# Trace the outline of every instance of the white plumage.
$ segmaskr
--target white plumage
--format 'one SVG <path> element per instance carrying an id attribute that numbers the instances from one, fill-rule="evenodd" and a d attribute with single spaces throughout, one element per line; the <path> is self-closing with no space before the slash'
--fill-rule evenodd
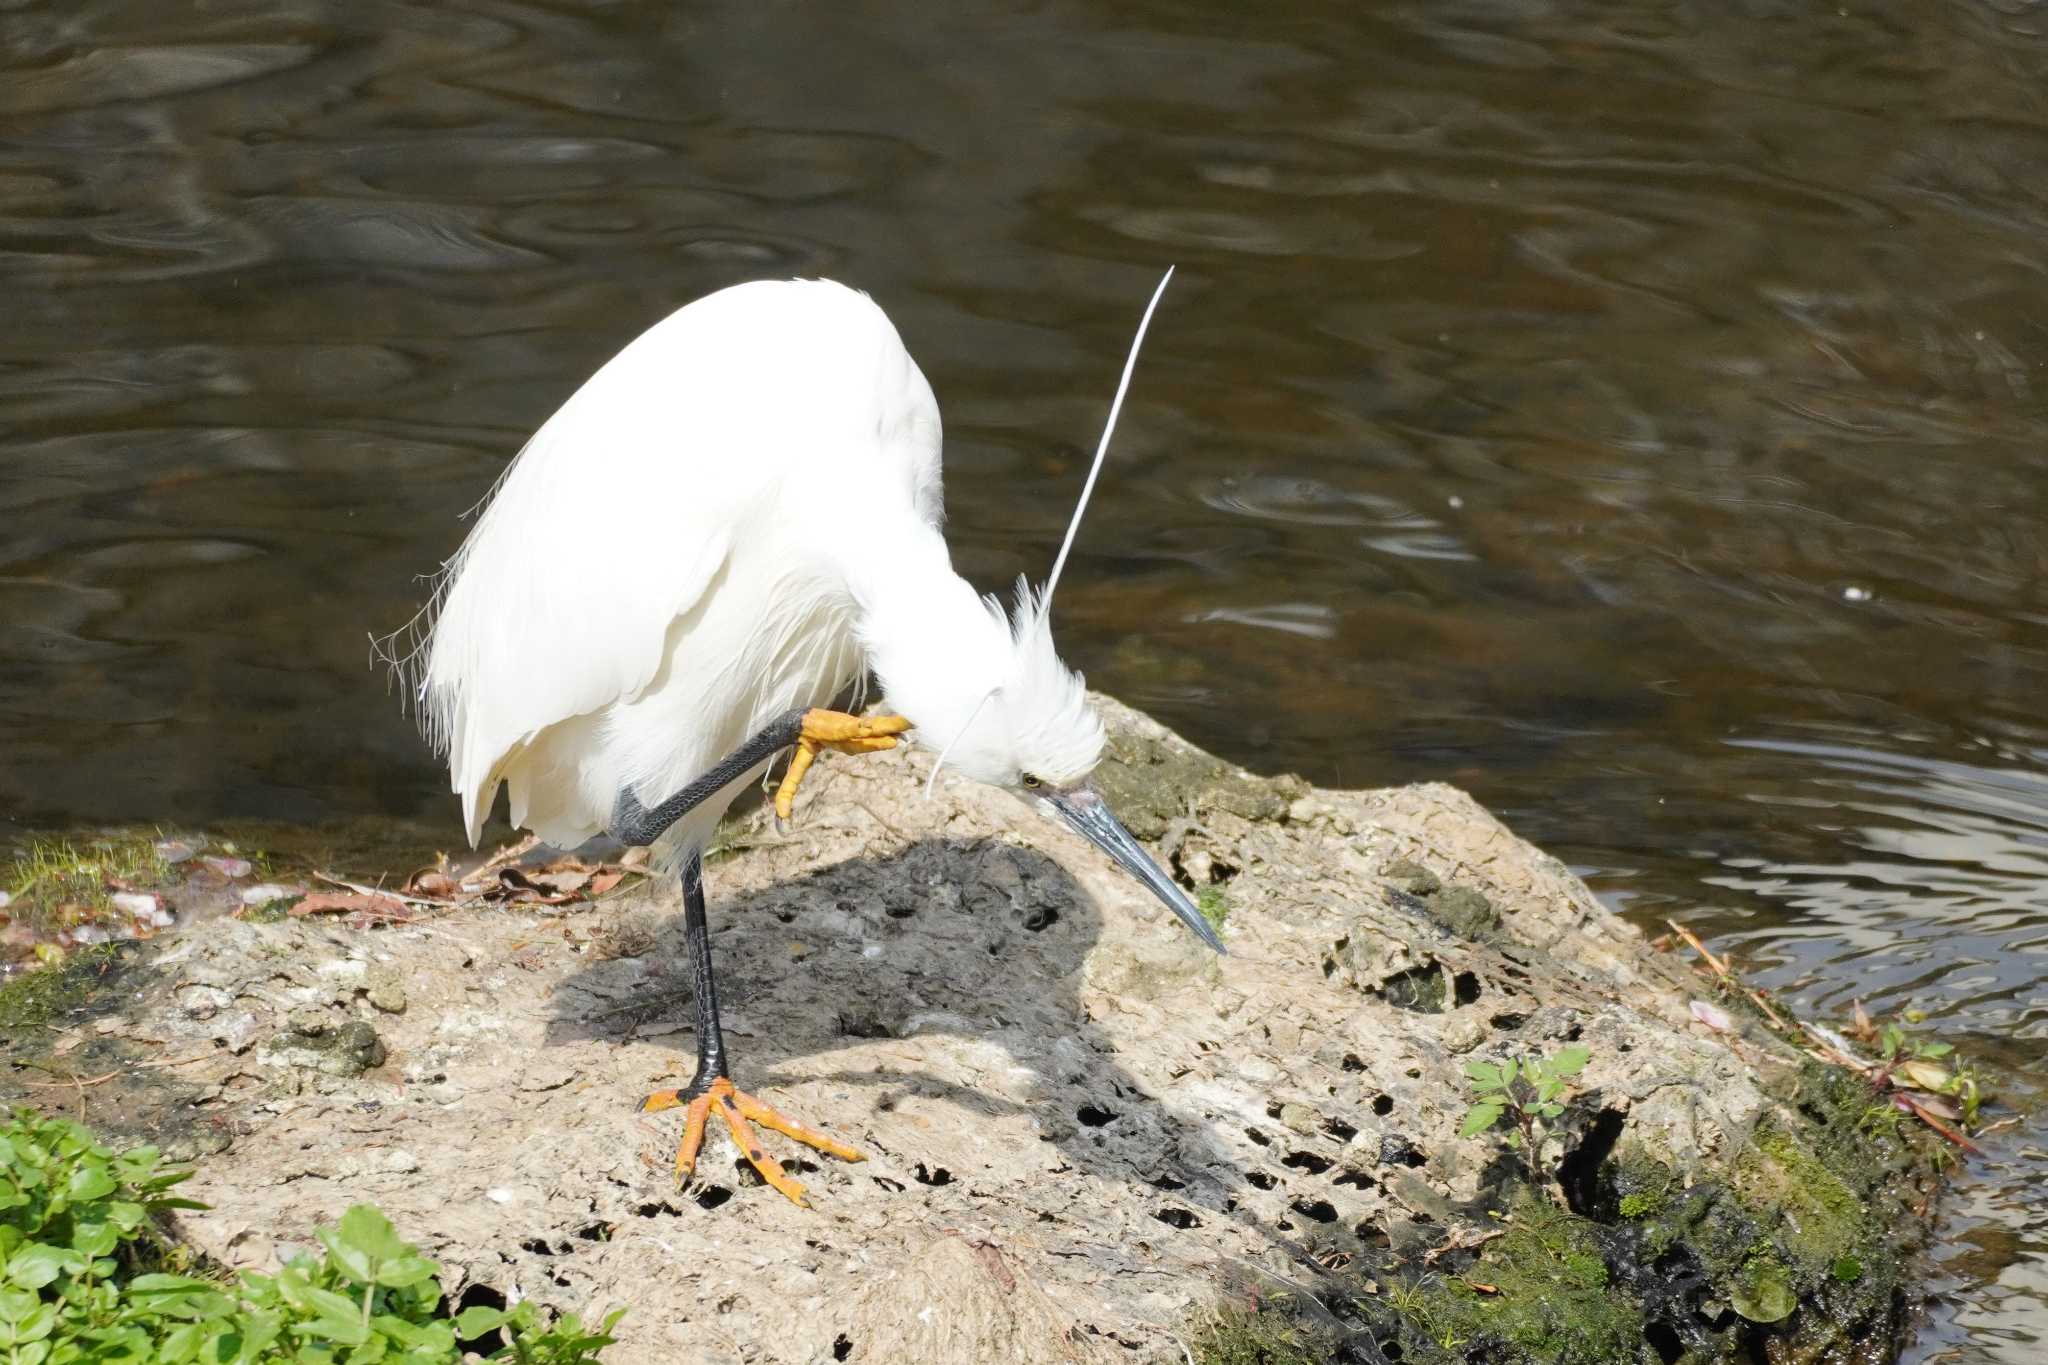
<path id="1" fill-rule="evenodd" d="M 1042 600 L 1021 589 L 1013 619 L 954 574 L 941 532 L 940 416 L 930 388 L 883 312 L 862 293 L 819 281 L 741 284 L 688 305 L 640 336 L 593 376 L 528 442 L 445 574 L 416 682 L 424 729 L 445 753 L 472 844 L 503 782 L 514 822 L 566 847 L 607 828 L 622 791 L 650 807 L 711 767 L 772 719 L 794 708 L 824 706 L 872 667 L 890 708 L 913 721 L 919 743 L 948 747 L 947 765 L 988 783 L 1070 786 L 1095 767 L 1103 737 L 1079 679 L 1057 659 Z M 669 861 L 701 848 L 743 779 L 687 816 L 661 843 Z"/>

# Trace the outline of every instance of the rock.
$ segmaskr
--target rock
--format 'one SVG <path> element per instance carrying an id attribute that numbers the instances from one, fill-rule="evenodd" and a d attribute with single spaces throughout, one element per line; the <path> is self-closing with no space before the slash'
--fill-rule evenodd
<path id="1" fill-rule="evenodd" d="M 1896 1341 L 1932 1187 L 1913 1134 L 1872 1135 L 1867 1080 L 1824 1068 L 1735 1008 L 1726 1034 L 1695 1023 L 1696 975 L 1605 910 L 1562 865 L 1516 838 L 1462 792 L 1438 784 L 1353 794 L 1255 778 L 1196 750 L 1149 720 L 1105 702 L 1115 756 L 1102 783 L 1138 831 L 1190 844 L 1228 895 L 1227 958 L 1213 955 L 1093 847 L 1005 794 L 951 781 L 923 799 L 928 756 L 905 750 L 817 764 L 794 835 L 776 840 L 754 814 L 706 873 L 734 1077 L 788 1117 L 844 1137 L 867 1159 L 843 1164 L 763 1131 L 770 1155 L 803 1165 L 808 1211 L 758 1185 L 715 1121 L 691 1191 L 669 1176 L 681 1115 L 636 1113 L 643 1095 L 688 1079 L 695 1044 L 673 885 L 614 893 L 572 952 L 561 921 L 515 905 L 355 930 L 335 919 L 217 920 L 174 941 L 185 962 L 121 980 L 109 1035 L 67 1024 L 104 1049 L 147 1036 L 205 1059 L 179 1068 L 131 1068 L 106 1112 L 163 1142 L 200 1117 L 236 1139 L 178 1191 L 214 1205 L 179 1215 L 181 1232 L 226 1267 L 266 1263 L 355 1200 L 374 1201 L 443 1265 L 446 1284 L 588 1313 L 629 1305 L 606 1365 L 730 1358 L 753 1362 L 1176 1361 L 1218 1303 L 1262 1303 L 1299 1350 L 1438 1365 L 1465 1354 L 1495 1362 L 1686 1359 L 1880 1360 Z M 1569 1044 L 1589 1054 L 1533 1158 L 1496 1126 L 1462 1138 L 1475 1064 L 1553 1056 Z M 0 1100 L 42 1095 L 0 1070 Z"/>
<path id="2" fill-rule="evenodd" d="M 403 1014 L 407 1008 L 408 1000 L 402 980 L 394 968 L 380 964 L 369 967 L 363 987 L 366 1000 L 376 1009 L 384 1013 Z"/>
<path id="3" fill-rule="evenodd" d="M 311 1018 L 316 1012 L 304 1009 L 294 1011 L 289 1029 L 259 1049 L 259 1060 L 269 1064 L 311 1071 L 341 1079 L 351 1079 L 383 1064 L 388 1054 L 375 1029 L 358 1020 L 334 1025 L 324 1019 Z"/>
<path id="4" fill-rule="evenodd" d="M 842 1320 L 830 1358 L 855 1362 L 1003 1362 L 1007 1365 L 1095 1365 L 1110 1358 L 1073 1326 L 1029 1276 L 1021 1259 L 1006 1255 L 995 1242 L 943 1235 L 891 1266 L 876 1268 Z"/>

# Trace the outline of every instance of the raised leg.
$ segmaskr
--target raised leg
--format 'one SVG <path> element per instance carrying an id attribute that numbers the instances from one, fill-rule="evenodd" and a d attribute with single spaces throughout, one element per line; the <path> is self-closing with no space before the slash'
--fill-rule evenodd
<path id="1" fill-rule="evenodd" d="M 790 711 L 773 721 L 724 760 L 652 809 L 643 807 L 630 791 L 620 793 L 608 833 L 628 846 L 650 845 L 686 814 L 780 750 L 794 746 L 797 750 L 775 796 L 776 815 L 786 822 L 799 783 L 820 749 L 831 748 L 850 753 L 872 752 L 895 747 L 900 734 L 911 728 L 909 721 L 896 715 L 866 718 L 816 708 Z"/>
<path id="2" fill-rule="evenodd" d="M 764 1150 L 750 1123 L 757 1123 L 822 1152 L 852 1162 L 864 1159 L 856 1149 L 784 1117 L 771 1107 L 736 1088 L 728 1075 L 716 986 L 708 938 L 700 854 L 691 853 L 681 876 L 685 907 L 684 932 L 691 963 L 697 1020 L 697 1070 L 687 1086 L 651 1094 L 641 1103 L 642 1112 L 658 1112 L 677 1107 L 686 1108 L 684 1131 L 676 1153 L 675 1168 L 679 1185 L 692 1178 L 708 1118 L 714 1109 L 725 1123 L 736 1145 L 765 1181 L 800 1206 L 808 1206 L 803 1188 Z"/>

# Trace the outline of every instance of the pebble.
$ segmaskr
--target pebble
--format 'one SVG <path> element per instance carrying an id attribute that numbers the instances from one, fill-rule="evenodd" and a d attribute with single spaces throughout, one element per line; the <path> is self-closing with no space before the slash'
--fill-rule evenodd
<path id="1" fill-rule="evenodd" d="M 253 1012 L 243 1011 L 225 1019 L 218 1028 L 216 1035 L 223 1041 L 234 1054 L 239 1055 L 247 1051 L 257 1039 L 260 1029 L 257 1019 Z"/>
<path id="2" fill-rule="evenodd" d="M 376 1009 L 386 1013 L 397 1014 L 404 1013 L 409 1003 L 404 987 L 395 970 L 387 966 L 377 965 L 369 968 L 365 988 L 366 999 Z"/>
<path id="3" fill-rule="evenodd" d="M 327 1033 L 332 1026 L 333 1021 L 329 1011 L 322 1007 L 307 1005 L 292 1009 L 287 1016 L 287 1023 L 290 1031 L 303 1037 L 317 1038 Z"/>
<path id="4" fill-rule="evenodd" d="M 1309 1136 L 1316 1134 L 1322 1126 L 1320 1116 L 1308 1106 L 1295 1102 L 1282 1103 L 1278 1117 L 1283 1126 L 1298 1134 Z"/>
<path id="5" fill-rule="evenodd" d="M 0 890 L 0 909 L 5 909 L 11 902 L 12 898 L 11 894 L 3 890 Z"/>
<path id="6" fill-rule="evenodd" d="M 397 1149 L 387 1153 L 381 1165 L 387 1171 L 398 1173 L 411 1173 L 419 1170 L 421 1163 L 415 1155 L 402 1149 Z"/>
<path id="7" fill-rule="evenodd" d="M 196 985 L 187 988 L 180 996 L 180 1002 L 186 1014 L 193 1019 L 205 1020 L 211 1018 L 220 1010 L 231 1006 L 234 998 L 226 991 L 215 986 Z"/>
<path id="8" fill-rule="evenodd" d="M 246 906 L 260 906 L 275 900 L 290 898 L 304 894 L 304 888 L 292 887 L 269 883 L 262 883 L 242 889 L 239 895 L 240 901 Z"/>
<path id="9" fill-rule="evenodd" d="M 239 858 L 207 855 L 201 860 L 205 865 L 220 875 L 230 880 L 237 880 L 253 874 L 253 866 L 249 861 Z"/>
<path id="10" fill-rule="evenodd" d="M 169 839 L 156 842 L 153 846 L 156 855 L 167 864 L 176 864 L 189 860 L 195 855 L 196 849 L 190 844 L 182 840 Z"/>

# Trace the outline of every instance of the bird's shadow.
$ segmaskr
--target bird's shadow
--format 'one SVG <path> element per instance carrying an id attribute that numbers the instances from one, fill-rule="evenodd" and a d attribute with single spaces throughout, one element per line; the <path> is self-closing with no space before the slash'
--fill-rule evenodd
<path id="1" fill-rule="evenodd" d="M 875 1130 L 898 1129 L 879 1118 L 899 1107 L 933 1103 L 1007 1122 L 1022 1114 L 1061 1160 L 1035 1167 L 1056 1173 L 1060 1166 L 1132 1189 L 1157 1223 L 1158 1249 L 1207 1221 L 1230 1218 L 1298 1261 L 1303 1251 L 1282 1229 L 1260 1225 L 1237 1207 L 1249 1176 L 1204 1118 L 1185 1110 L 1161 1082 L 1141 1080 L 1119 1061 L 1119 1044 L 1091 1022 L 1081 990 L 1088 959 L 1103 934 L 1102 912 L 1093 897 L 1050 857 L 997 838 L 926 838 L 887 856 L 848 859 L 782 882 L 736 891 L 715 862 L 706 872 L 710 927 L 735 1081 L 772 1100 L 778 1080 L 874 1090 Z M 694 1062 L 693 1018 L 675 885 L 670 881 L 654 894 L 663 919 L 638 958 L 596 962 L 558 988 L 549 1043 L 657 1038 L 676 1047 L 679 1085 Z M 878 1066 L 873 1042 L 937 1034 L 995 1045 L 988 1069 L 1007 1073 L 985 1089 L 922 1068 L 910 1049 Z M 901 1192 L 906 1174 L 929 1187 L 978 1178 L 907 1149 L 867 1168 L 794 1160 L 804 1173 L 824 1167 Z M 739 1161 L 709 1178 L 713 1204 L 759 1179 Z M 1199 965 L 1183 980 L 1136 983 L 1161 999 L 1212 988 Z M 839 1051 L 864 1054 L 856 1064 L 821 1070 L 814 1059 Z M 793 1160 L 799 1149 L 784 1142 L 778 1154 Z M 874 1144 L 857 1129 L 840 1135 Z"/>

